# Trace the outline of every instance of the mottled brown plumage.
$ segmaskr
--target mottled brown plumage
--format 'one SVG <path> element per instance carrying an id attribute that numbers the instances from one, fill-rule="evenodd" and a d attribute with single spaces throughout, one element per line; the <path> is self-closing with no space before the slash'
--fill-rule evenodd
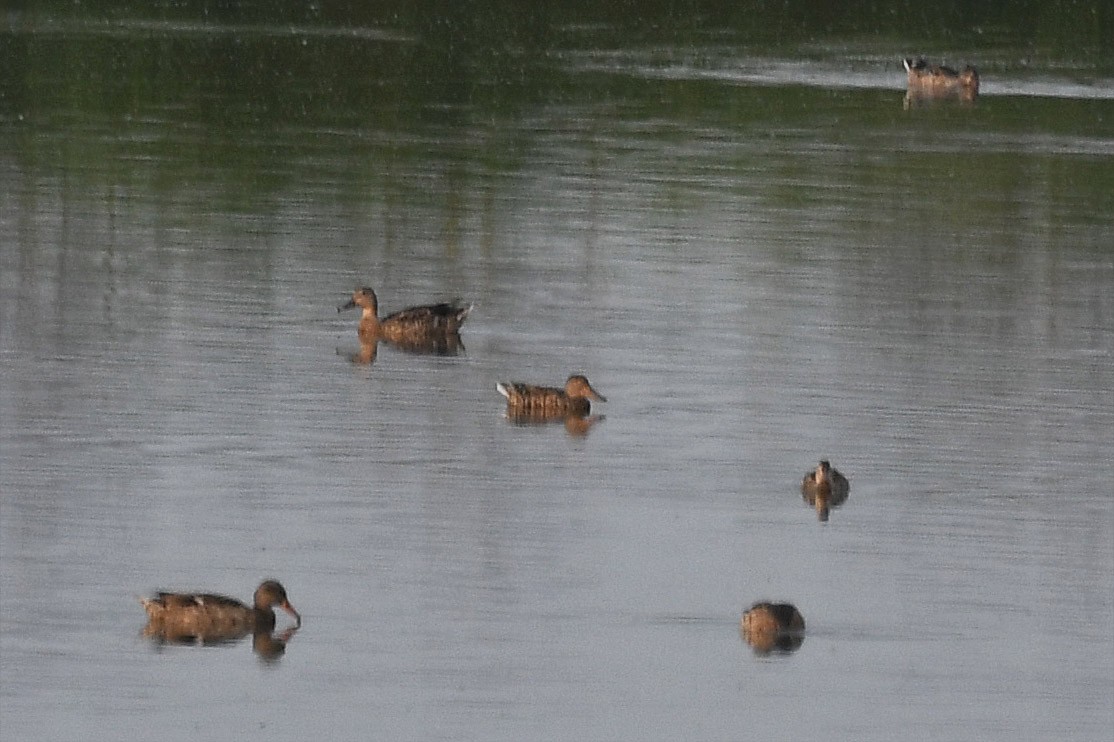
<path id="1" fill-rule="evenodd" d="M 979 76 L 974 67 L 967 66 L 960 72 L 946 66 L 932 65 L 921 59 L 914 61 L 907 58 L 902 61 L 907 73 L 907 87 L 909 96 L 921 98 L 956 98 L 966 101 L 972 101 L 977 97 L 979 90 Z"/>
<path id="2" fill-rule="evenodd" d="M 358 331 L 360 338 L 372 341 L 385 340 L 405 349 L 429 348 L 428 352 L 436 352 L 442 348 L 456 350 L 460 343 L 458 335 L 459 330 L 471 310 L 471 305 L 464 306 L 456 302 L 410 307 L 379 319 L 377 297 L 372 288 L 364 287 L 356 290 L 348 302 L 338 307 L 338 312 L 357 307 L 363 309 Z"/>
<path id="3" fill-rule="evenodd" d="M 830 508 L 842 505 L 848 499 L 850 486 L 848 480 L 839 471 L 832 468 L 828 460 L 821 460 L 816 469 L 807 473 L 802 480 L 801 489 L 802 495 L 805 501 L 815 508 L 819 519 L 823 521 L 828 520 Z"/>
<path id="4" fill-rule="evenodd" d="M 740 630 L 744 640 L 758 652 L 766 653 L 776 649 L 783 651 L 793 651 L 801 645 L 805 630 L 805 622 L 799 611 L 792 604 L 760 602 L 755 604 L 743 614 L 740 624 Z"/>
<path id="5" fill-rule="evenodd" d="M 590 399 L 606 403 L 607 399 L 594 390 L 584 375 L 572 375 L 567 380 L 564 388 L 546 387 L 514 382 L 497 382 L 497 389 L 507 400 L 508 413 L 517 416 L 528 414 L 536 419 L 549 416 L 555 418 L 570 415 L 588 416 L 591 408 Z"/>
<path id="6" fill-rule="evenodd" d="M 290 603 L 282 585 L 273 579 L 260 584 L 254 595 L 253 606 L 248 606 L 237 600 L 226 596 L 206 593 L 181 593 L 159 592 L 155 597 L 140 599 L 150 619 L 144 634 L 171 640 L 192 637 L 202 640 L 217 641 L 234 639 L 254 633 L 269 632 L 274 629 L 276 619 L 273 607 L 278 606 L 293 616 L 300 627 L 301 617 Z"/>

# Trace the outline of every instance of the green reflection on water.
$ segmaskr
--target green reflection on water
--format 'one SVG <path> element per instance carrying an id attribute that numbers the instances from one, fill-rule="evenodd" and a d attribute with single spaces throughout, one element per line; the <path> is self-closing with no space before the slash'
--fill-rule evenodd
<path id="1" fill-rule="evenodd" d="M 0 148 L 27 172 L 64 172 L 71 182 L 132 186 L 155 193 L 204 186 L 207 208 L 259 210 L 270 195 L 320 180 L 337 198 L 359 200 L 374 192 L 393 190 L 401 202 L 436 200 L 422 180 L 429 167 L 445 173 L 449 190 L 473 188 L 472 173 L 512 173 L 550 128 L 583 129 L 585 138 L 617 136 L 625 147 L 644 140 L 666 147 L 707 137 L 767 143 L 734 155 L 736 168 L 768 166 L 770 151 L 797 149 L 791 166 L 808 168 L 807 148 L 819 144 L 860 153 L 846 165 L 851 177 L 876 177 L 860 162 L 881 148 L 907 148 L 930 164 L 915 170 L 928 188 L 963 183 L 949 214 L 972 208 L 969 194 L 1044 178 L 1050 192 L 1086 193 L 1085 202 L 1106 209 L 1114 184 L 1105 158 L 1114 129 L 1110 100 L 986 95 L 974 109 L 901 110 L 899 56 L 937 51 L 947 61 L 985 61 L 988 80 L 1038 69 L 1087 80 L 1109 74 L 1114 25 L 1108 2 L 1007 3 L 970 10 L 965 3 L 660 3 L 636 4 L 478 2 L 265 4 L 40 2 L 12 9 L 0 39 Z M 851 90 L 793 83 L 758 85 L 699 73 L 727 70 L 746 55 L 828 65 L 834 84 L 844 69 L 877 68 L 882 82 Z M 723 166 L 700 156 L 674 164 L 681 171 Z M 804 193 L 788 186 L 765 196 L 792 203 Z M 640 74 L 641 68 L 684 72 L 678 78 Z M 580 53 L 595 65 L 579 65 Z"/>

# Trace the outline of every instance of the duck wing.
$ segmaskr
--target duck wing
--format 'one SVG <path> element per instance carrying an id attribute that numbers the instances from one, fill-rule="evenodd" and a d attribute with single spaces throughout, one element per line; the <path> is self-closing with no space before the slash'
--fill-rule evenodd
<path id="1" fill-rule="evenodd" d="M 380 321 L 383 327 L 391 327 L 403 332 L 452 332 L 457 330 L 471 311 L 473 305 L 463 305 L 456 301 L 412 307 L 393 313 Z"/>

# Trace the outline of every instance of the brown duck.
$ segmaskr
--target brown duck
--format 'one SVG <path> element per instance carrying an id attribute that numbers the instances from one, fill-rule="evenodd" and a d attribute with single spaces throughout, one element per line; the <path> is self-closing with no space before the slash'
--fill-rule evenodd
<path id="1" fill-rule="evenodd" d="M 429 346 L 436 349 L 438 339 L 443 339 L 447 348 L 450 344 L 455 349 L 457 343 L 451 342 L 455 337 L 471 310 L 471 305 L 464 306 L 458 302 L 416 306 L 401 310 L 380 319 L 378 315 L 378 301 L 374 290 L 369 287 L 363 287 L 354 292 L 351 299 L 337 308 L 338 312 L 358 307 L 362 308 L 362 315 L 358 330 L 360 338 L 372 341 L 385 340 L 405 348 Z"/>
<path id="2" fill-rule="evenodd" d="M 805 623 L 802 615 L 793 604 L 760 602 L 755 604 L 743 614 L 740 624 L 740 631 L 745 641 L 757 651 L 765 653 L 777 649 L 783 651 L 793 651 L 801 645 L 805 630 Z"/>
<path id="3" fill-rule="evenodd" d="M 963 70 L 958 72 L 950 67 L 928 64 L 924 59 L 914 60 L 907 58 L 902 61 L 907 74 L 907 86 L 910 96 L 926 98 L 957 98 L 967 101 L 972 101 L 977 97 L 979 90 L 979 77 L 975 68 L 967 65 Z"/>
<path id="4" fill-rule="evenodd" d="M 300 628 L 301 617 L 288 600 L 284 587 L 276 580 L 265 580 L 255 591 L 253 603 L 250 607 L 235 599 L 217 594 L 158 592 L 154 597 L 140 599 L 150 619 L 144 634 L 166 638 L 193 637 L 212 640 L 231 639 L 251 634 L 268 633 L 274 629 L 276 618 L 273 608 L 278 606 L 294 617 Z"/>
<path id="5" fill-rule="evenodd" d="M 850 486 L 845 476 L 831 466 L 829 461 L 825 459 L 820 461 L 816 469 L 807 473 L 802 480 L 801 488 L 802 496 L 807 503 L 815 508 L 819 519 L 823 521 L 828 520 L 830 508 L 842 505 L 848 499 Z"/>
<path id="6" fill-rule="evenodd" d="M 584 375 L 572 375 L 567 380 L 563 389 L 512 382 L 497 382 L 497 389 L 507 400 L 508 413 L 516 417 L 527 415 L 538 418 L 547 416 L 557 418 L 571 415 L 584 416 L 589 414 L 591 406 L 590 400 L 606 402 L 606 398 L 599 394 L 591 385 Z"/>

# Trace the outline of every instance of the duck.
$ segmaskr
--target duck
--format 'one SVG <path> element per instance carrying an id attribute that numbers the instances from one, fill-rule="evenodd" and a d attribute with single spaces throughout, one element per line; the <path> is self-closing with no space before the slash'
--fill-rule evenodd
<path id="1" fill-rule="evenodd" d="M 591 409 L 590 400 L 606 403 L 607 399 L 596 391 L 584 375 L 576 374 L 569 376 L 563 388 L 539 386 L 516 382 L 500 382 L 496 384 L 497 389 L 507 400 L 508 414 L 514 417 L 528 416 L 533 418 L 546 417 L 558 418 L 568 416 L 587 416 Z"/>
<path id="2" fill-rule="evenodd" d="M 927 98 L 939 98 L 954 97 L 967 101 L 973 101 L 979 92 L 979 76 L 977 70 L 969 65 L 959 72 L 949 67 L 927 63 L 924 59 L 915 60 L 906 57 L 902 62 L 907 74 L 907 87 L 910 95 Z"/>
<path id="3" fill-rule="evenodd" d="M 815 507 L 819 520 L 827 522 L 831 507 L 837 507 L 845 502 L 849 495 L 850 486 L 847 478 L 837 470 L 831 467 L 829 460 L 825 459 L 820 461 L 816 469 L 806 473 L 802 481 L 801 488 L 802 496 L 809 505 Z"/>
<path id="4" fill-rule="evenodd" d="M 269 579 L 262 582 L 254 593 L 253 605 L 249 606 L 233 598 L 217 594 L 157 592 L 154 597 L 139 599 L 148 614 L 148 624 L 144 634 L 170 639 L 188 637 L 217 641 L 238 638 L 250 634 L 271 633 L 277 620 L 273 608 L 277 605 L 296 619 L 296 629 L 301 627 L 301 617 L 289 601 L 285 588 L 277 580 Z"/>
<path id="5" fill-rule="evenodd" d="M 798 609 L 793 604 L 781 603 L 759 602 L 743 613 L 740 623 L 740 632 L 746 642 L 759 652 L 767 653 L 775 649 L 783 651 L 793 651 L 801 645 L 805 631 L 805 621 Z"/>
<path id="6" fill-rule="evenodd" d="M 384 340 L 404 348 L 411 348 L 428 346 L 435 350 L 440 347 L 437 340 L 448 338 L 443 344 L 456 350 L 459 340 L 452 342 L 471 310 L 473 305 L 463 305 L 458 301 L 410 307 L 391 314 L 381 319 L 378 315 L 378 301 L 375 291 L 369 287 L 363 287 L 356 290 L 348 302 L 337 307 L 338 313 L 358 306 L 363 310 L 358 330 L 360 338 L 373 341 Z"/>

